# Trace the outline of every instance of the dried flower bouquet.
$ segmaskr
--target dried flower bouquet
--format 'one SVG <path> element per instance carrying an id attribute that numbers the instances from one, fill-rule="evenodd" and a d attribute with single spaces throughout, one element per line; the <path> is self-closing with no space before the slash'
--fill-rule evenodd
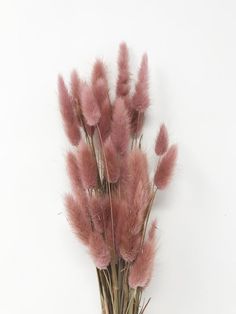
<path id="1" fill-rule="evenodd" d="M 81 80 L 75 70 L 71 76 L 70 90 L 66 87 L 63 78 L 59 75 L 58 83 L 60 107 L 66 134 L 73 147 L 67 156 L 67 168 L 71 183 L 72 191 L 65 199 L 69 222 L 78 237 L 88 249 L 95 264 L 97 273 L 102 309 L 103 314 L 131 314 L 144 313 L 148 303 L 142 304 L 142 293 L 150 280 L 154 264 L 155 248 L 156 221 L 152 222 L 148 228 L 148 222 L 151 209 L 156 192 L 165 188 L 171 179 L 177 154 L 177 149 L 175 145 L 169 146 L 167 129 L 164 124 L 160 126 L 155 145 L 155 152 L 157 156 L 157 165 L 154 178 L 150 181 L 146 155 L 142 150 L 142 130 L 145 112 L 150 103 L 148 92 L 148 63 L 147 54 L 143 55 L 134 92 L 131 93 L 128 50 L 126 44 L 122 43 L 119 50 L 118 63 L 118 75 L 115 100 L 111 101 L 105 64 L 101 60 L 97 60 L 92 71 L 91 82 L 87 83 Z"/>

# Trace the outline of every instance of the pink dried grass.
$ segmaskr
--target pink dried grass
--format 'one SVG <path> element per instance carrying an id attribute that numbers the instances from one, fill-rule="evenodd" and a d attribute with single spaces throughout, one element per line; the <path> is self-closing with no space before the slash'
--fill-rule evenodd
<path id="1" fill-rule="evenodd" d="M 131 265 L 129 275 L 129 285 L 134 289 L 138 287 L 145 288 L 148 284 L 151 278 L 152 273 L 154 264 L 155 250 L 155 236 L 156 222 L 154 221 L 151 227 L 147 241 L 145 242 L 138 255 L 134 263 Z"/>
<path id="2" fill-rule="evenodd" d="M 82 111 L 86 121 L 89 126 L 94 126 L 98 124 L 101 114 L 98 104 L 94 95 L 93 91 L 89 85 L 85 83 L 83 83 L 83 85 L 81 87 L 81 99 Z"/>
<path id="3" fill-rule="evenodd" d="M 68 217 L 68 219 L 74 231 L 82 242 L 86 245 L 88 245 L 91 233 L 92 232 L 91 225 L 88 214 L 86 210 L 86 207 L 82 207 L 80 203 L 76 201 L 77 200 L 70 195 L 67 195 L 65 199 L 65 205 L 67 209 Z"/>
<path id="4" fill-rule="evenodd" d="M 109 249 L 101 234 L 96 232 L 92 232 L 89 241 L 89 246 L 90 252 L 95 264 L 98 269 L 106 269 L 109 264 L 111 260 L 111 257 Z"/>
<path id="5" fill-rule="evenodd" d="M 105 172 L 105 176 L 108 182 L 113 183 L 117 182 L 119 178 L 120 174 L 120 164 L 119 157 L 116 150 L 114 145 L 111 139 L 109 137 L 105 142 L 104 147 L 104 151 L 106 160 L 104 162 L 106 165 L 104 170 Z"/>
<path id="6" fill-rule="evenodd" d="M 158 135 L 156 139 L 155 148 L 155 153 L 158 155 L 162 155 L 167 151 L 169 142 L 168 139 L 168 132 L 166 126 L 163 124 L 162 124 L 159 131 Z"/>
<path id="7" fill-rule="evenodd" d="M 126 44 L 127 43 L 121 43 L 120 46 L 118 60 L 118 76 L 116 89 L 116 93 L 117 97 L 125 97 L 129 94 L 130 90 L 130 80 L 129 65 L 129 61 L 128 48 Z"/>
<path id="8" fill-rule="evenodd" d="M 126 296 L 128 300 L 122 311 L 132 314 L 138 313 L 142 290 L 149 284 L 154 264 L 156 221 L 152 223 L 147 236 L 146 232 L 151 208 L 157 190 L 165 188 L 169 183 L 172 176 L 177 156 L 177 149 L 176 145 L 169 146 L 168 131 L 163 123 L 160 128 L 155 142 L 155 153 L 159 158 L 153 182 L 150 182 L 147 155 L 141 150 L 142 131 L 144 120 L 144 114 L 150 102 L 148 92 L 148 62 L 146 53 L 142 59 L 135 88 L 134 94 L 130 95 L 131 84 L 129 69 L 129 58 L 127 44 L 121 43 L 118 58 L 118 76 L 116 88 L 116 98 L 113 104 L 110 100 L 106 66 L 100 59 L 96 61 L 92 72 L 90 84 L 81 81 L 76 71 L 71 73 L 71 89 L 69 93 L 62 78 L 58 81 L 59 90 L 60 106 L 66 132 L 72 144 L 79 146 L 67 155 L 67 168 L 73 194 L 66 197 L 66 204 L 69 221 L 77 235 L 88 248 L 97 269 L 102 299 L 110 312 L 119 312 L 117 307 L 120 301 L 118 291 L 129 291 Z M 132 289 L 135 289 L 134 303 L 130 298 Z"/>
<path id="9" fill-rule="evenodd" d="M 95 157 L 89 145 L 82 141 L 80 144 L 79 150 L 77 155 L 78 165 L 81 176 L 81 181 L 85 189 L 90 189 L 96 187 L 97 183 L 97 177 L 98 175 L 97 170 L 97 166 Z"/>
<path id="10" fill-rule="evenodd" d="M 78 145 L 79 142 L 81 137 L 79 128 L 74 110 L 74 106 L 73 105 L 71 96 L 70 96 L 64 81 L 62 77 L 60 75 L 58 78 L 59 102 L 60 104 L 60 109 L 64 124 L 65 131 L 72 145 Z"/>
<path id="11" fill-rule="evenodd" d="M 67 155 L 67 170 L 73 191 L 76 193 L 78 189 L 78 188 L 82 187 L 82 185 L 80 173 L 77 159 L 74 153 L 70 152 Z"/>
<path id="12" fill-rule="evenodd" d="M 81 82 L 80 81 L 78 74 L 76 70 L 73 70 L 71 74 L 71 94 L 73 98 L 73 100 L 75 100 L 78 104 L 80 101 L 80 91 L 81 93 L 80 86 Z"/>
<path id="13" fill-rule="evenodd" d="M 123 155 L 127 152 L 129 144 L 130 136 L 130 124 L 128 115 L 124 102 L 122 98 L 118 98 L 115 102 L 112 116 L 111 133 L 111 138 L 114 144 L 116 149 L 119 154 Z"/>
<path id="14" fill-rule="evenodd" d="M 173 144 L 163 156 L 158 164 L 155 175 L 154 180 L 156 187 L 161 190 L 166 188 L 170 181 L 173 174 L 177 156 L 177 146 Z"/>
<path id="15" fill-rule="evenodd" d="M 134 109 L 138 111 L 143 112 L 147 109 L 148 105 L 149 107 L 149 102 L 148 87 L 149 89 L 148 80 L 148 59 L 146 54 L 143 55 L 138 75 L 138 80 L 135 87 L 135 92 L 133 96 L 132 103 L 133 110 Z"/>

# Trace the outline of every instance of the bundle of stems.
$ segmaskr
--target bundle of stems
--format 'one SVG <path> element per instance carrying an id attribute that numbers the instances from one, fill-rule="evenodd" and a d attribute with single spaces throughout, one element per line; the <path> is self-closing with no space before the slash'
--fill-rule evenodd
<path id="1" fill-rule="evenodd" d="M 103 61 L 98 59 L 94 65 L 90 82 L 86 82 L 80 79 L 76 71 L 72 72 L 71 77 L 70 88 L 67 87 L 62 77 L 58 77 L 59 100 L 65 131 L 72 146 L 71 150 L 67 156 L 67 165 L 68 173 L 71 183 L 72 192 L 65 197 L 68 219 L 77 236 L 88 249 L 95 264 L 96 268 L 103 314 L 139 314 L 144 313 L 149 302 L 143 303 L 142 298 L 143 291 L 151 279 L 156 249 L 156 221 L 149 223 L 150 212 L 157 191 L 165 188 L 171 179 L 177 155 L 177 149 L 176 145 L 169 146 L 168 135 L 165 125 L 161 125 L 156 138 L 155 151 L 157 158 L 157 164 L 154 178 L 150 180 L 146 154 L 142 149 L 142 130 L 146 110 L 150 103 L 148 91 L 148 63 L 147 54 L 143 55 L 134 90 L 131 94 L 131 84 L 129 68 L 129 55 L 127 45 L 122 43 L 119 50 L 118 61 L 118 74 L 115 99 L 111 100 L 106 67 Z"/>

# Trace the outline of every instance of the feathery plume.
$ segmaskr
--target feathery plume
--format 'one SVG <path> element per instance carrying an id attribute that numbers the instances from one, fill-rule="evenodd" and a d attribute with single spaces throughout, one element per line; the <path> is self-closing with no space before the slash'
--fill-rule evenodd
<path id="1" fill-rule="evenodd" d="M 156 227 L 154 222 L 151 227 L 147 241 L 145 242 L 136 259 L 130 268 L 129 276 L 128 281 L 129 279 L 129 286 L 134 289 L 138 287 L 145 288 L 148 284 L 151 278 L 152 271 L 153 271 L 155 252 L 155 231 Z"/>
<path id="2" fill-rule="evenodd" d="M 79 152 L 78 151 L 77 157 L 79 169 L 80 175 L 81 173 L 81 181 L 85 189 L 88 189 L 96 187 L 97 183 L 97 175 L 98 177 L 97 169 L 96 160 L 88 144 L 84 143 L 84 141 L 81 141 Z"/>
<path id="3" fill-rule="evenodd" d="M 67 88 L 62 77 L 60 75 L 58 78 L 59 102 L 60 104 L 60 109 L 64 124 L 65 131 L 72 145 L 78 145 L 81 135 L 80 137 L 80 132 L 78 123 L 77 123 L 73 105 L 71 97 L 68 92 Z"/>
<path id="4" fill-rule="evenodd" d="M 108 197 L 95 196 L 90 198 L 89 203 L 89 209 L 93 224 L 96 231 L 100 233 L 104 233 L 109 219 L 110 210 L 110 206 L 109 199 Z"/>
<path id="5" fill-rule="evenodd" d="M 90 126 L 94 126 L 98 124 L 101 114 L 96 100 L 93 92 L 91 88 L 87 83 L 83 83 L 81 87 L 81 98 L 82 112 L 85 118 L 88 125 Z"/>
<path id="6" fill-rule="evenodd" d="M 163 156 L 157 166 L 156 173 L 155 172 L 154 182 L 157 188 L 161 190 L 166 188 L 172 176 L 177 156 L 177 147 L 176 145 L 172 145 Z"/>
<path id="7" fill-rule="evenodd" d="M 129 64 L 129 60 L 128 49 L 126 43 L 122 42 L 120 45 L 118 60 L 118 77 L 116 89 L 116 93 L 117 97 L 125 97 L 129 94 L 130 90 L 130 81 Z"/>
<path id="8" fill-rule="evenodd" d="M 88 245 L 90 236 L 92 231 L 90 222 L 89 217 L 86 212 L 85 209 L 80 207 L 78 202 L 70 195 L 67 195 L 65 199 L 65 205 L 67 209 L 68 217 L 68 219 L 73 229 L 81 241 L 86 245 Z"/>
<path id="9" fill-rule="evenodd" d="M 162 155 L 167 151 L 168 147 L 168 132 L 166 126 L 163 124 L 162 124 L 159 131 L 158 135 L 156 139 L 155 148 L 156 155 L 162 156 L 160 155 Z"/>
<path id="10" fill-rule="evenodd" d="M 109 138 L 105 141 L 104 145 L 104 149 L 105 155 L 106 160 L 104 160 L 105 168 L 105 175 L 108 182 L 113 183 L 117 182 L 119 178 L 120 174 L 120 170 L 119 157 L 117 153 L 114 145 L 110 138 Z"/>
<path id="11" fill-rule="evenodd" d="M 100 108 L 101 109 L 104 102 L 108 97 L 108 88 L 106 83 L 104 79 L 100 78 L 94 83 L 93 88 L 94 95 Z"/>
<path id="12" fill-rule="evenodd" d="M 135 192 L 138 186 L 139 182 L 141 182 L 144 189 L 148 189 L 149 185 L 148 166 L 146 154 L 141 150 L 137 148 L 131 151 L 128 156 L 128 164 L 130 175 L 128 183 L 129 187 L 130 201 L 133 202 L 135 194 Z"/>
<path id="13" fill-rule="evenodd" d="M 67 169 L 71 184 L 73 190 L 75 193 L 78 189 L 78 188 L 82 187 L 82 186 L 79 169 L 77 159 L 74 153 L 70 152 L 67 155 Z"/>
<path id="14" fill-rule="evenodd" d="M 76 100 L 79 104 L 80 94 L 80 80 L 78 74 L 76 70 L 73 70 L 71 74 L 71 94 L 74 100 Z"/>
<path id="15" fill-rule="evenodd" d="M 120 205 L 119 212 L 117 230 L 116 234 L 120 257 L 121 256 L 125 261 L 130 263 L 134 261 L 138 253 L 139 248 L 140 246 L 141 238 L 140 234 L 135 234 L 131 232 L 133 219 L 132 218 L 132 213 L 126 202 L 122 201 Z"/>
<path id="16" fill-rule="evenodd" d="M 112 118 L 111 133 L 111 138 L 114 144 L 116 149 L 119 154 L 124 155 L 127 151 L 129 143 L 130 135 L 130 130 L 129 119 L 126 108 L 125 109 L 124 101 L 120 98 L 118 98 L 115 102 Z"/>
<path id="17" fill-rule="evenodd" d="M 143 127 L 144 121 L 145 115 L 144 117 L 144 112 L 142 112 L 134 110 L 132 113 L 131 124 L 131 134 L 133 138 L 138 138 L 140 135 Z"/>
<path id="18" fill-rule="evenodd" d="M 138 80 L 135 87 L 135 92 L 133 96 L 132 103 L 133 110 L 134 109 L 138 111 L 143 112 L 147 109 L 148 105 L 149 107 L 148 82 L 148 59 L 146 54 L 144 54 L 142 58 L 142 60 L 138 75 Z"/>
<path id="19" fill-rule="evenodd" d="M 111 127 L 111 120 L 112 110 L 109 99 L 105 99 L 102 104 L 101 111 L 101 117 L 98 125 L 101 135 L 103 142 L 109 136 Z"/>
<path id="20" fill-rule="evenodd" d="M 93 67 L 91 82 L 92 80 L 92 86 L 94 86 L 96 84 L 97 80 L 102 79 L 108 87 L 107 77 L 106 68 L 104 63 L 99 59 L 97 59 Z"/>
<path id="21" fill-rule="evenodd" d="M 92 232 L 89 241 L 89 246 L 91 255 L 97 268 L 100 269 L 106 269 L 109 264 L 111 260 L 110 252 L 109 251 L 108 247 L 105 242 L 101 234 L 96 232 Z"/>

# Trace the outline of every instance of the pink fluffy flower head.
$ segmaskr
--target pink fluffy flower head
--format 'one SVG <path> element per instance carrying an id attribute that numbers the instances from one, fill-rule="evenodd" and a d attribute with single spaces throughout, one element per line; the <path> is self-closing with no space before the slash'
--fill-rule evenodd
<path id="1" fill-rule="evenodd" d="M 101 234 L 96 232 L 92 232 L 89 241 L 89 246 L 90 252 L 95 264 L 98 269 L 106 269 L 109 264 L 111 260 L 110 252 L 108 247 L 103 238 Z"/>
<path id="2" fill-rule="evenodd" d="M 68 217 L 68 219 L 74 231 L 82 242 L 86 245 L 89 243 L 90 236 L 92 231 L 90 222 L 88 214 L 86 213 L 86 209 L 81 207 L 77 201 L 71 195 L 67 195 L 65 199 L 65 205 L 67 209 Z"/>
<path id="3" fill-rule="evenodd" d="M 60 109 L 64 124 L 65 131 L 72 145 L 78 145 L 81 136 L 80 135 L 79 125 L 78 125 L 74 110 L 74 108 L 71 96 L 70 96 L 64 81 L 62 77 L 60 75 L 58 78 L 59 102 L 60 104 Z"/>
<path id="4" fill-rule="evenodd" d="M 104 162 L 105 166 L 104 165 L 105 175 L 106 177 L 108 182 L 113 183 L 117 182 L 119 178 L 120 174 L 120 166 L 119 157 L 117 153 L 114 145 L 110 137 L 105 141 L 104 148 L 105 158 Z"/>
<path id="5" fill-rule="evenodd" d="M 81 180 L 83 185 L 85 189 L 88 189 L 96 187 L 97 183 L 97 170 L 96 161 L 94 156 L 89 145 L 81 141 L 81 142 L 77 156 L 79 171 L 81 175 Z"/>
<path id="6" fill-rule="evenodd" d="M 82 186 L 80 174 L 78 163 L 77 159 L 74 153 L 70 152 L 67 155 L 67 169 L 71 184 L 73 191 L 75 192 Z"/>
<path id="7" fill-rule="evenodd" d="M 166 188 L 170 181 L 172 176 L 176 161 L 177 155 L 177 146 L 173 144 L 163 156 L 158 164 L 155 175 L 154 180 L 154 182 L 157 188 L 161 190 Z"/>
<path id="8" fill-rule="evenodd" d="M 155 147 L 155 151 L 157 155 L 162 155 L 167 151 L 169 142 L 168 139 L 168 132 L 166 126 L 163 124 L 162 124 L 159 131 L 158 135 L 156 139 Z"/>
<path id="9" fill-rule="evenodd" d="M 128 49 L 126 43 L 124 43 L 124 42 L 120 44 L 119 54 L 118 61 L 118 76 L 116 89 L 116 93 L 117 97 L 125 97 L 129 94 L 130 88 L 130 81 L 129 64 L 129 60 Z"/>
<path id="10" fill-rule="evenodd" d="M 92 87 L 97 81 L 97 80 L 101 79 L 106 82 L 104 83 L 107 85 L 108 85 L 107 78 L 106 68 L 104 63 L 99 59 L 97 59 L 93 67 L 92 76 L 91 81 L 92 79 Z"/>
<path id="11" fill-rule="evenodd" d="M 154 264 L 155 250 L 155 236 L 156 222 L 154 221 L 151 227 L 148 238 L 139 252 L 139 253 L 135 261 L 131 266 L 130 268 L 129 279 L 129 285 L 134 289 L 138 287 L 140 287 L 145 288 L 148 284 L 151 278 L 152 273 Z"/>
<path id="12" fill-rule="evenodd" d="M 133 96 L 132 103 L 133 110 L 134 109 L 138 111 L 143 112 L 147 109 L 148 105 L 149 107 L 148 81 L 148 59 L 146 54 L 144 54 L 142 60 L 138 75 L 138 80 L 135 87 L 135 92 Z"/>
<path id="13" fill-rule="evenodd" d="M 88 125 L 90 126 L 94 126 L 98 124 L 101 114 L 99 107 L 93 92 L 91 88 L 88 84 L 84 83 L 83 83 L 81 87 L 81 98 L 82 112 L 85 118 Z"/>
<path id="14" fill-rule="evenodd" d="M 78 102 L 79 102 L 80 96 L 80 80 L 78 74 L 76 70 L 73 70 L 71 74 L 71 92 L 73 99 L 77 101 Z"/>
<path id="15" fill-rule="evenodd" d="M 119 154 L 124 155 L 127 151 L 129 145 L 130 133 L 130 124 L 128 115 L 124 102 L 122 98 L 118 98 L 115 102 L 113 112 L 112 118 L 111 133 L 111 138 L 114 144 L 116 149 Z"/>

